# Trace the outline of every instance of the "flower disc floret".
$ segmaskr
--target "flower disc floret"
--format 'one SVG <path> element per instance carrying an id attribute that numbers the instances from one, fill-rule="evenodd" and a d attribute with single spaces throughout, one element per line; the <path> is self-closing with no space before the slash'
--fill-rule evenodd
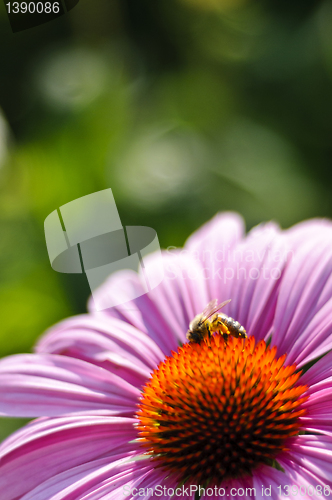
<path id="1" fill-rule="evenodd" d="M 261 340 L 256 346 L 254 336 L 245 341 L 231 337 L 226 344 L 221 335 L 216 335 L 200 344 L 185 344 L 165 359 L 152 374 L 151 378 L 144 388 L 137 415 L 140 440 L 146 450 L 160 466 L 175 474 L 182 480 L 190 479 L 197 482 L 212 481 L 219 482 L 225 479 L 241 477 L 250 474 L 253 469 L 262 464 L 272 465 L 278 454 L 287 448 L 287 440 L 299 433 L 300 426 L 299 419 L 306 411 L 300 407 L 307 398 L 302 396 L 308 387 L 297 384 L 300 374 L 296 372 L 296 365 L 284 366 L 286 355 L 276 358 L 276 347 L 271 349 Z"/>

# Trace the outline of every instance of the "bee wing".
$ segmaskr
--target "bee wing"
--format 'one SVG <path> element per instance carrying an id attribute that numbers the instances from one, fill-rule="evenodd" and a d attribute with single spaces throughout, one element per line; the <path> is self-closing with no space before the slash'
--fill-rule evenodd
<path id="1" fill-rule="evenodd" d="M 215 313 L 231 301 L 231 299 L 227 300 L 223 302 L 218 305 L 218 301 L 219 300 L 215 299 L 210 302 L 209 302 L 205 308 L 202 313 L 203 318 L 203 322 L 205 321 Z"/>
<path id="2" fill-rule="evenodd" d="M 218 300 L 216 299 L 214 299 L 207 304 L 202 313 L 202 316 L 204 320 L 208 318 L 213 312 L 217 306 L 218 302 Z"/>

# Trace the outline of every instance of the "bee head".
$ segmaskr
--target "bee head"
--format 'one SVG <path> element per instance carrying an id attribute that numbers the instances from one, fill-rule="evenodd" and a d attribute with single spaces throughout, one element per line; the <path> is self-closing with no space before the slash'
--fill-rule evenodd
<path id="1" fill-rule="evenodd" d="M 186 337 L 189 342 L 192 338 L 193 334 L 193 332 L 189 329 L 186 334 Z"/>
<path id="2" fill-rule="evenodd" d="M 189 331 L 192 332 L 193 332 L 202 328 L 203 323 L 202 319 L 203 319 L 201 314 L 200 314 L 196 316 L 195 317 L 190 323 L 189 326 Z"/>
<path id="3" fill-rule="evenodd" d="M 202 339 L 202 337 L 204 329 L 204 323 L 202 314 L 199 314 L 190 322 L 189 326 L 189 330 L 187 331 L 186 338 L 191 342 L 200 342 Z"/>
<path id="4" fill-rule="evenodd" d="M 200 333 L 196 331 L 197 332 L 189 330 L 188 331 L 186 335 L 187 340 L 192 343 L 200 343 L 202 339 L 202 335 L 200 335 Z"/>

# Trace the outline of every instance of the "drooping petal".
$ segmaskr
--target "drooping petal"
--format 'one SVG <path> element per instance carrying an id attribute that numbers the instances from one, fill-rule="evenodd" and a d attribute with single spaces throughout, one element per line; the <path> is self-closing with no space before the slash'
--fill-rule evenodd
<path id="1" fill-rule="evenodd" d="M 203 264 L 208 260 L 216 260 L 231 249 L 243 238 L 245 228 L 243 218 L 238 214 L 234 212 L 226 212 L 218 214 L 191 235 L 186 242 L 184 249 L 192 254 L 196 254 Z"/>
<path id="2" fill-rule="evenodd" d="M 142 295 L 146 292 L 139 275 L 135 272 L 131 270 L 121 270 L 110 275 L 104 283 L 94 292 L 94 296 L 99 304 L 101 313 L 107 314 L 125 321 L 139 329 L 141 331 L 145 331 L 144 324 L 141 320 L 141 315 L 135 299 L 131 297 L 138 297 Z M 88 302 L 88 313 L 96 314 L 96 304 L 91 296 Z M 114 307 L 109 306 L 110 303 L 121 304 Z"/>
<path id="3" fill-rule="evenodd" d="M 272 325 L 280 282 L 286 264 L 287 246 L 285 241 L 282 237 L 279 228 L 273 223 L 254 228 L 249 234 L 247 239 L 238 245 L 226 255 L 225 260 L 221 262 L 213 262 L 207 286 L 212 289 L 220 301 L 231 299 L 230 303 L 223 309 L 224 313 L 234 318 L 242 324 L 250 335 L 254 335 L 257 340 L 266 337 Z"/>
<path id="4" fill-rule="evenodd" d="M 289 353 L 287 357 L 288 363 L 296 363 L 299 368 L 325 354 L 332 349 L 332 297 L 321 307 L 303 329 L 299 329 L 298 333 L 294 339 L 292 344 L 289 349 Z"/>
<path id="5" fill-rule="evenodd" d="M 45 353 L 60 354 L 79 358 L 103 367 L 137 387 L 141 387 L 145 382 L 154 368 L 164 358 L 164 354 L 151 338 L 131 325 L 110 316 L 100 315 L 81 315 L 64 321 L 49 330 L 41 339 L 35 348 L 38 353 Z"/>
<path id="6" fill-rule="evenodd" d="M 8 491 L 8 500 L 123 500 L 123 487 L 156 487 L 159 482 L 175 488 L 178 482 L 153 469 L 149 460 L 133 461 L 133 456 L 140 451 L 132 440 L 137 436 L 132 419 L 119 418 L 118 422 L 128 421 L 129 434 L 123 427 L 109 431 L 101 421 L 113 419 L 109 415 L 133 415 L 140 393 L 138 389 L 162 359 L 184 341 L 190 320 L 212 299 L 233 301 L 222 311 L 238 320 L 258 340 L 273 334 L 272 343 L 277 345 L 280 355 L 287 351 L 287 361 L 302 366 L 332 349 L 332 224 L 327 221 L 307 221 L 283 233 L 272 223 L 253 228 L 246 239 L 242 240 L 242 224 L 235 214 L 218 215 L 189 239 L 183 251 L 169 251 L 164 254 L 165 279 L 156 289 L 131 301 L 132 290 L 143 292 L 139 276 L 129 270 L 114 274 L 98 292 L 107 301 L 110 296 L 122 297 L 123 305 L 97 313 L 91 304 L 92 314 L 63 322 L 52 329 L 39 343 L 36 367 L 31 364 L 32 356 L 19 356 L 0 361 L 0 412 L 22 416 L 72 414 L 66 418 L 41 419 L 10 437 L 0 448 L 0 491 Z M 247 487 L 257 486 L 256 499 L 269 497 L 263 491 L 273 485 L 272 499 L 287 499 L 284 489 L 287 485 L 304 486 L 332 484 L 332 408 L 330 395 L 332 388 L 332 353 L 326 355 L 301 377 L 300 383 L 309 385 L 309 399 L 303 405 L 308 411 L 300 420 L 305 430 L 325 435 L 301 435 L 291 439 L 288 452 L 284 452 L 277 458 L 285 473 L 267 466 L 256 469 L 251 478 L 230 481 L 226 485 L 244 489 L 245 493 L 227 494 L 221 498 L 249 499 L 254 497 L 246 492 Z M 6 483 L 8 474 L 13 484 L 15 476 L 22 477 L 24 486 Z M 145 498 L 171 498 L 169 494 L 148 493 Z M 149 259 L 152 271 L 157 262 L 152 255 Z M 45 472 L 42 463 L 42 456 L 47 457 Z M 302 499 L 323 497 L 307 494 Z M 221 245 L 226 246 L 228 253 L 222 253 Z M 202 499 L 222 497 L 206 495 Z M 195 499 L 195 493 L 184 498 Z M 126 498 L 138 498 L 133 493 Z"/>
<path id="7" fill-rule="evenodd" d="M 219 214 L 189 239 L 184 250 L 164 252 L 163 257 L 165 276 L 161 284 L 155 289 L 145 295 L 143 286 L 138 275 L 131 271 L 121 271 L 112 275 L 97 292 L 99 304 L 107 301 L 111 297 L 122 297 L 122 305 L 102 310 L 107 314 L 130 323 L 153 338 L 166 355 L 176 348 L 180 342 L 186 342 L 185 336 L 189 323 L 195 315 L 201 312 L 208 302 L 217 296 L 208 292 L 207 281 L 202 265 L 196 254 L 205 250 L 217 252 L 221 241 L 229 248 L 235 245 L 243 235 L 243 219 L 237 214 L 233 213 Z M 154 265 L 160 265 L 153 255 L 148 258 L 152 273 Z M 89 311 L 96 310 L 92 299 L 89 303 Z M 134 293 L 142 294 L 137 299 L 130 300 Z M 202 239 L 201 250 L 197 249 Z"/>
<path id="8" fill-rule="evenodd" d="M 21 500 L 67 500 L 109 500 L 113 499 L 120 500 L 124 498 L 136 499 L 140 492 L 146 492 L 143 498 L 160 499 L 164 500 L 171 498 L 171 495 L 163 495 L 164 488 L 175 487 L 173 481 L 155 469 L 149 460 L 130 458 L 118 458 L 118 456 L 113 456 L 100 459 L 78 466 L 56 475 L 45 481 L 24 496 Z"/>
<path id="9" fill-rule="evenodd" d="M 319 485 L 321 486 L 330 485 L 330 494 L 326 496 L 329 497 L 332 493 L 332 439 L 330 436 L 306 435 L 300 435 L 294 439 L 288 452 L 285 452 L 278 460 L 281 466 L 286 470 L 288 475 L 299 485 L 311 486 L 314 488 Z M 325 495 L 314 494 L 307 497 L 316 498 L 325 498 Z"/>
<path id="10" fill-rule="evenodd" d="M 57 355 L 16 355 L 0 360 L 0 415 L 21 417 L 52 416 L 64 415 L 77 412 L 89 412 L 93 413 L 99 410 L 108 410 L 110 415 L 132 415 L 135 411 L 135 406 L 140 393 L 138 389 L 105 369 L 81 360 Z"/>
<path id="11" fill-rule="evenodd" d="M 205 276 L 200 262 L 189 255 L 175 252 L 163 255 L 163 259 L 165 270 L 165 279 L 156 289 L 149 293 L 152 308 L 155 308 L 165 320 L 170 330 L 176 333 L 176 348 L 179 342 L 186 342 L 185 335 L 188 329 L 189 324 L 196 315 L 202 312 L 204 308 L 211 299 L 208 293 Z M 155 265 L 151 258 L 151 265 Z"/>
<path id="12" fill-rule="evenodd" d="M 249 335 L 254 335 L 257 341 L 268 336 L 272 323 L 282 275 L 287 264 L 287 246 L 277 226 L 273 224 L 269 224 L 256 227 L 250 232 L 246 241 L 237 252 L 236 261 L 236 272 L 234 267 L 234 280 L 232 284 L 231 293 L 236 299 L 230 303 L 230 315 L 245 325 Z"/>
<path id="13" fill-rule="evenodd" d="M 122 306 L 117 306 L 100 312 L 106 316 L 117 317 L 133 325 L 150 336 L 164 353 L 164 355 L 169 355 L 171 351 L 176 349 L 180 342 L 186 342 L 185 335 L 188 329 L 189 323 L 196 314 L 200 313 L 211 299 L 207 291 L 205 278 L 201 264 L 189 255 L 183 255 L 177 252 L 164 252 L 163 259 L 165 277 L 158 287 Z M 103 294 L 116 293 L 116 289 L 123 287 L 120 273 L 116 273 L 100 289 L 98 293 Z M 152 255 L 147 258 L 150 268 L 150 272 L 153 272 L 153 267 L 159 264 L 159 260 Z M 137 285 L 134 275 L 132 277 L 133 283 Z"/>
<path id="14" fill-rule="evenodd" d="M 77 417 L 41 419 L 31 423 L 26 427 L 20 430 L 12 437 L 2 443 L 0 447 L 0 487 L 2 500 L 13 500 L 29 492 L 51 478 L 66 471 L 66 477 L 71 482 L 70 475 L 76 475 L 75 467 L 83 466 L 77 473 L 84 474 L 95 471 L 97 475 L 102 463 L 93 463 L 98 459 L 103 459 L 102 464 L 110 463 L 121 458 L 129 458 L 132 453 L 137 451 L 137 445 L 130 443 L 137 436 L 133 425 L 134 419 L 129 418 L 103 417 Z"/>
<path id="15" fill-rule="evenodd" d="M 315 231 L 315 226 L 311 225 L 311 231 L 316 235 L 314 239 L 305 238 L 301 230 L 297 235 L 300 241 L 294 243 L 292 259 L 286 269 L 281 283 L 273 328 L 275 334 L 272 341 L 278 348 L 278 352 L 283 353 L 287 352 L 291 361 L 295 360 L 304 363 L 313 357 L 318 357 L 317 345 L 312 344 L 314 334 L 319 334 L 319 341 L 320 345 L 324 342 L 326 353 L 332 346 L 331 337 L 332 329 L 328 324 L 332 315 L 332 304 L 330 300 L 332 293 L 332 255 L 331 251 L 332 239 L 332 225 L 324 233 Z M 324 307 L 324 324 L 322 324 L 322 311 Z M 308 332 L 308 324 L 312 322 L 310 326 L 312 333 Z M 301 355 L 302 350 L 306 350 L 306 355 Z M 289 238 L 290 241 L 295 238 Z"/>
<path id="16" fill-rule="evenodd" d="M 302 405 L 307 411 L 300 419 L 303 426 L 307 431 L 317 433 L 324 434 L 332 437 L 332 401 L 331 397 L 332 389 L 332 352 L 330 352 L 313 365 L 301 378 L 301 382 L 309 386 L 308 390 L 306 394 L 309 396 L 308 400 Z"/>
<path id="17" fill-rule="evenodd" d="M 244 221 L 237 213 L 229 212 L 217 214 L 214 218 L 197 230 L 187 241 L 182 253 L 187 253 L 196 259 L 200 261 L 203 269 L 209 294 L 209 300 L 217 298 L 221 302 L 230 297 L 226 292 L 223 296 L 219 280 L 226 282 L 228 278 L 228 273 L 233 271 L 228 271 L 230 261 L 238 244 L 242 241 L 244 233 Z"/>
<path id="18" fill-rule="evenodd" d="M 124 487 L 136 477 L 140 478 L 144 473 L 144 468 L 136 466 L 135 462 L 131 462 L 128 456 L 122 457 L 125 453 L 117 455 L 110 456 L 95 460 L 89 462 L 69 469 L 53 476 L 40 484 L 24 495 L 20 500 L 61 500 L 68 500 L 98 497 L 101 488 L 100 484 L 107 482 L 110 486 L 109 490 L 111 491 L 117 488 L 121 491 Z"/>
<path id="19" fill-rule="evenodd" d="M 306 220 L 299 223 L 284 231 L 285 234 L 289 240 L 293 248 L 299 247 L 303 245 L 303 243 L 310 240 L 315 241 L 323 239 L 327 235 L 332 232 L 332 224 L 331 220 L 323 218 L 315 218 Z"/>
<path id="20" fill-rule="evenodd" d="M 279 280 L 285 267 L 286 241 L 281 237 L 279 228 L 273 223 L 259 226 L 250 232 L 247 239 L 237 245 L 243 230 L 236 213 L 225 216 L 220 216 L 201 229 L 203 236 L 202 243 L 194 234 L 183 251 L 170 251 L 163 254 L 165 277 L 161 284 L 154 290 L 121 306 L 114 307 L 101 312 L 130 323 L 153 338 L 166 355 L 176 348 L 179 342 L 186 342 L 185 335 L 190 321 L 201 312 L 209 301 L 216 298 L 220 301 L 233 299 L 223 312 L 237 319 L 250 333 L 258 338 L 265 336 L 272 323 L 276 303 Z M 114 274 L 98 291 L 99 297 L 120 294 L 124 300 L 130 296 L 130 291 L 142 287 L 137 274 L 127 271 Z M 217 252 L 217 248 L 222 240 L 228 249 Z M 149 261 L 151 268 L 160 263 L 151 256 Z"/>
<path id="21" fill-rule="evenodd" d="M 301 377 L 301 383 L 309 386 L 309 394 L 315 393 L 331 381 L 332 375 L 332 352 L 329 352 L 306 371 Z"/>
<path id="22" fill-rule="evenodd" d="M 165 500 L 169 498 L 169 496 L 163 494 L 163 489 L 157 496 L 155 493 L 157 486 L 162 484 L 164 487 L 165 480 L 161 481 L 162 475 L 154 469 L 151 463 L 146 464 L 146 459 L 135 463 L 132 467 L 134 472 L 124 478 L 120 481 L 115 478 L 111 478 L 105 481 L 84 496 L 82 500 L 112 500 L 119 500 L 125 498 L 129 500 L 140 498 L 150 499 L 159 498 Z"/>
<path id="23" fill-rule="evenodd" d="M 248 476 L 244 478 L 242 478 L 225 480 L 219 485 L 212 484 L 208 486 L 198 485 L 198 495 L 201 491 L 201 500 L 207 500 L 213 498 L 216 500 L 226 500 L 230 498 L 238 500 L 243 499 L 247 500 L 255 498 L 253 487 L 253 482 L 252 477 Z"/>
<path id="24" fill-rule="evenodd" d="M 300 485 L 306 487 L 306 481 L 304 476 L 294 474 L 293 464 L 288 465 L 288 461 L 286 466 L 283 462 L 285 469 L 285 473 L 269 466 L 264 466 L 253 472 L 253 485 L 255 489 L 255 496 L 256 500 L 262 500 L 267 498 L 283 500 L 290 497 L 291 498 L 299 496 L 302 500 L 310 498 L 308 497 L 302 487 L 302 495 L 300 492 Z"/>

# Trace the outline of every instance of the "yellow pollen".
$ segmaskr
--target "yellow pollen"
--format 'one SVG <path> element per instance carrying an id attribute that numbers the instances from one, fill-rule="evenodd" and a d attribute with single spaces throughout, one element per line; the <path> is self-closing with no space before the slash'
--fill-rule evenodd
<path id="1" fill-rule="evenodd" d="M 222 336 L 217 334 L 201 343 L 185 344 L 161 362 L 144 388 L 137 413 L 139 436 L 142 445 L 158 466 L 174 474 L 183 481 L 188 478 L 199 483 L 214 481 L 219 484 L 223 479 L 240 477 L 250 474 L 253 469 L 262 464 L 272 465 L 279 453 L 287 448 L 287 440 L 298 433 L 300 428 L 299 417 L 306 412 L 300 406 L 307 398 L 303 396 L 307 386 L 296 385 L 301 373 L 295 373 L 296 365 L 283 366 L 286 355 L 276 358 L 276 347 L 271 349 L 261 340 L 256 346 L 254 336 L 245 341 L 231 337 L 225 342 Z"/>

